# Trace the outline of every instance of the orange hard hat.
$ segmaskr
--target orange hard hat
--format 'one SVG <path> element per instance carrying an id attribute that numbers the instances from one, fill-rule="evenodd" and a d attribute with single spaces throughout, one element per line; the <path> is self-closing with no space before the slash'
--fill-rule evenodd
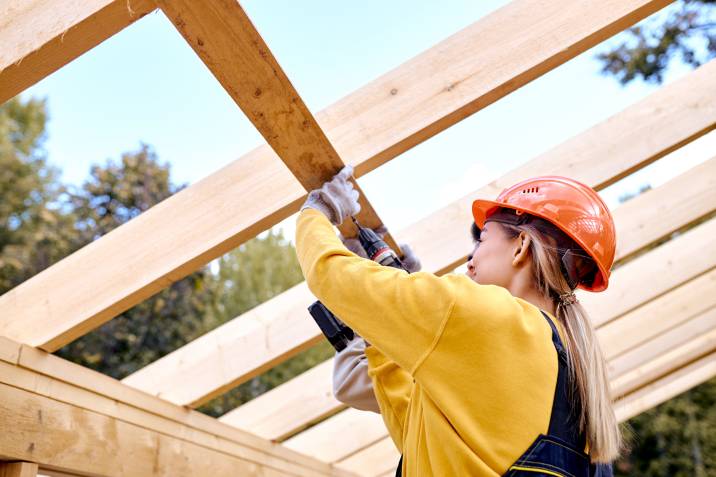
<path id="1" fill-rule="evenodd" d="M 608 207 L 592 188 L 573 179 L 557 176 L 542 176 L 523 181 L 503 190 L 494 201 L 484 200 L 474 200 L 472 207 L 473 216 L 477 226 L 482 229 L 489 217 L 502 208 L 513 209 L 516 215 L 528 214 L 544 219 L 560 229 L 587 253 L 599 268 L 591 283 L 578 282 L 578 286 L 588 291 L 598 292 L 606 289 L 615 255 L 616 237 L 614 222 Z"/>

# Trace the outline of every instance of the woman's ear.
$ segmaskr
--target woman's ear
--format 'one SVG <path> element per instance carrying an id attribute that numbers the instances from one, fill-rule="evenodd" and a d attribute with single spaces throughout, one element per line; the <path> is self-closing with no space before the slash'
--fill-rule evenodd
<path id="1" fill-rule="evenodd" d="M 521 266 L 526 263 L 529 256 L 529 251 L 531 243 L 531 238 L 528 234 L 523 231 L 519 235 L 515 240 L 515 246 L 513 250 L 513 258 L 512 265 L 516 267 Z"/>

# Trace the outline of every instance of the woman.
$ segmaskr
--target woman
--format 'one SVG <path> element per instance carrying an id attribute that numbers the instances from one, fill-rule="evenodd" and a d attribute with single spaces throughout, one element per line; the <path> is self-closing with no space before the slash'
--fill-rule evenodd
<path id="1" fill-rule="evenodd" d="M 615 249 L 614 224 L 608 209 L 592 189 L 568 178 L 547 177 L 528 180 L 507 189 L 494 201 L 475 200 L 472 213 L 480 233 L 466 276 L 451 274 L 440 277 L 424 272 L 409 274 L 360 258 L 346 249 L 331 228 L 359 211 L 358 194 L 348 180 L 353 171 L 346 167 L 330 182 L 310 193 L 298 220 L 296 240 L 298 258 L 310 289 L 332 311 L 371 344 L 365 350 L 374 395 L 389 432 L 404 458 L 398 471 L 407 476 L 444 476 L 582 476 L 610 473 L 608 465 L 619 454 L 621 437 L 611 404 L 605 362 L 588 319 L 573 293 L 576 286 L 592 292 L 606 289 Z"/>

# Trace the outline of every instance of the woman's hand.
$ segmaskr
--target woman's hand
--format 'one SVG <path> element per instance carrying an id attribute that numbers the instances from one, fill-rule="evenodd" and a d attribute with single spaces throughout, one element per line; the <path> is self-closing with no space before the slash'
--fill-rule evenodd
<path id="1" fill-rule="evenodd" d="M 333 225 L 340 225 L 346 218 L 358 214 L 361 208 L 358 202 L 359 195 L 358 191 L 354 189 L 353 183 L 349 180 L 353 173 L 353 166 L 345 166 L 340 172 L 333 177 L 331 181 L 324 183 L 321 188 L 311 191 L 301 209 L 312 208 L 320 211 L 330 220 Z"/>

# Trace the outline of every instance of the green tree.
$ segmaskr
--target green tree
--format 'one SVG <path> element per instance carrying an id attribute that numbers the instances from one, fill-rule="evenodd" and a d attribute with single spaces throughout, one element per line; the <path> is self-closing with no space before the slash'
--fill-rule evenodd
<path id="1" fill-rule="evenodd" d="M 58 351 L 58 355 L 117 378 L 122 378 L 179 347 L 206 331 L 205 317 L 211 291 L 205 285 L 210 274 L 207 268 L 202 268 L 168 287 Z M 160 163 L 154 151 L 144 144 L 137 151 L 123 154 L 118 164 L 109 159 L 106 164 L 92 166 L 90 177 L 81 187 L 71 192 L 69 202 L 76 215 L 76 231 L 82 243 L 89 243 L 134 218 L 144 211 L 182 189 L 171 184 L 169 165 Z M 153 240 L 148 235 L 144 240 Z"/>
<path id="2" fill-rule="evenodd" d="M 624 455 L 615 465 L 615 476 L 681 477 L 716 477 L 716 387 L 716 380 L 711 380 L 630 420 L 628 424 L 634 437 L 631 450 Z"/>
<path id="3" fill-rule="evenodd" d="M 59 171 L 48 165 L 43 148 L 47 115 L 45 101 L 31 99 L 24 101 L 16 97 L 0 106 L 0 295 L 57 261 L 78 247 L 73 228 L 74 217 L 61 206 L 66 189 L 57 182 Z"/>
<path id="4" fill-rule="evenodd" d="M 661 83 L 665 72 L 674 58 L 678 58 L 684 63 L 693 67 L 697 67 L 716 55 L 716 0 L 680 0 L 673 8 L 668 8 L 668 14 L 659 16 L 654 19 L 648 19 L 626 31 L 621 37 L 622 41 L 610 50 L 599 53 L 597 57 L 602 64 L 602 73 L 617 77 L 623 85 L 639 77 L 648 82 Z"/>

